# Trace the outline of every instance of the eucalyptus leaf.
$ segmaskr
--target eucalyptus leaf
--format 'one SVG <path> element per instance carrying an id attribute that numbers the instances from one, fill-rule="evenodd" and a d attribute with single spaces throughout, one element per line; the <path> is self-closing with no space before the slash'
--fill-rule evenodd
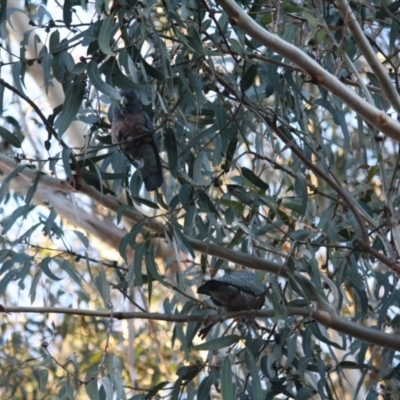
<path id="1" fill-rule="evenodd" d="M 192 347 L 193 350 L 209 350 L 207 351 L 216 350 L 231 346 L 231 345 L 236 343 L 240 340 L 240 336 L 236 335 L 229 335 L 223 337 L 206 342 Z"/>

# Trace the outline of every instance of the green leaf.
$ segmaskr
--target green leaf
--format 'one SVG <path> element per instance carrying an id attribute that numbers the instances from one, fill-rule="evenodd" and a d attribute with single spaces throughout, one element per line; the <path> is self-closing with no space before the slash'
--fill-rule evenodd
<path id="1" fill-rule="evenodd" d="M 37 18 L 38 24 L 41 28 L 51 20 L 53 19 L 51 15 L 46 9 L 45 7 L 41 5 L 38 9 L 37 12 Z"/>
<path id="2" fill-rule="evenodd" d="M 114 53 L 111 49 L 111 46 L 110 46 L 113 34 L 113 29 L 115 25 L 115 19 L 113 15 L 111 15 L 107 17 L 102 21 L 100 30 L 98 38 L 98 43 L 101 50 L 104 54 L 112 56 L 114 55 Z"/>
<path id="3" fill-rule="evenodd" d="M 13 70 L 13 81 L 16 87 L 20 93 L 24 94 L 24 92 L 23 85 L 25 88 L 24 79 L 26 70 L 25 65 L 21 62 L 20 61 L 15 63 L 12 72 Z"/>
<path id="4" fill-rule="evenodd" d="M 48 90 L 49 86 L 53 86 L 52 83 L 52 79 L 53 77 L 51 73 L 52 72 L 52 68 L 53 56 L 52 54 L 46 52 L 43 57 L 41 65 L 42 69 L 43 69 L 44 83 L 46 89 L 46 93 L 48 93 Z"/>
<path id="5" fill-rule="evenodd" d="M 1 126 L 0 127 L 0 136 L 11 145 L 15 147 L 20 148 L 21 146 L 21 142 L 18 137 L 5 128 Z"/>
<path id="6" fill-rule="evenodd" d="M 27 205 L 30 205 L 32 201 L 38 185 L 41 174 L 40 172 L 37 172 L 32 184 L 29 188 L 27 194 L 25 198 L 25 201 Z"/>
<path id="7" fill-rule="evenodd" d="M 221 370 L 221 385 L 222 399 L 225 400 L 231 400 L 235 398 L 235 386 L 232 382 L 232 375 L 230 357 L 227 355 L 224 359 Z"/>
<path id="8" fill-rule="evenodd" d="M 396 12 L 400 7 L 400 1 L 394 1 L 392 2 L 391 2 L 387 5 L 387 9 L 392 13 L 396 13 Z M 388 16 L 386 11 L 384 8 L 376 12 L 375 17 L 375 18 L 380 19 L 387 18 Z"/>
<path id="9" fill-rule="evenodd" d="M 216 125 L 214 124 L 210 127 L 209 127 L 200 133 L 195 135 L 188 143 L 185 147 L 182 152 L 183 156 L 187 156 L 192 148 L 194 147 L 203 141 L 203 139 L 210 137 L 216 133 Z"/>
<path id="10" fill-rule="evenodd" d="M 336 348 L 344 350 L 343 349 L 345 348 L 345 344 L 342 345 L 342 346 L 336 343 L 329 340 L 326 333 L 322 333 L 318 323 L 313 323 L 309 325 L 311 331 L 315 337 L 323 342 L 328 344 Z"/>
<path id="11" fill-rule="evenodd" d="M 67 28 L 69 28 L 71 27 L 72 17 L 72 10 L 73 0 L 64 0 L 63 15 L 63 20 Z"/>
<path id="12" fill-rule="evenodd" d="M 151 244 L 150 240 L 146 242 L 147 246 L 145 254 L 146 267 L 149 275 L 150 273 L 152 277 L 160 282 L 164 282 L 164 279 L 160 274 L 158 271 L 158 267 L 155 261 L 154 247 L 151 247 L 150 244 Z"/>
<path id="13" fill-rule="evenodd" d="M 89 383 L 84 384 L 86 392 L 89 397 L 90 400 L 100 400 L 98 385 L 97 379 L 91 379 L 96 376 L 98 372 L 98 366 L 96 365 L 92 365 L 89 369 L 86 375 L 85 380 Z"/>
<path id="14" fill-rule="evenodd" d="M 104 268 L 103 264 L 100 262 L 97 264 L 98 268 L 98 275 L 94 277 L 94 282 L 100 295 L 101 295 L 104 305 L 105 308 L 109 308 L 109 288 Z"/>
<path id="15" fill-rule="evenodd" d="M 305 387 L 301 387 L 298 391 L 296 395 L 295 400 L 309 400 L 311 397 L 312 399 L 313 391 L 309 388 Z"/>
<path id="16" fill-rule="evenodd" d="M 242 91 L 244 92 L 250 88 L 253 84 L 256 77 L 258 68 L 257 64 L 251 64 L 247 70 L 245 72 L 243 78 L 242 76 L 241 87 Z"/>
<path id="17" fill-rule="evenodd" d="M 89 241 L 86 235 L 79 231 L 75 230 L 71 231 L 75 233 L 75 234 L 80 240 L 87 250 L 89 247 Z"/>
<path id="18" fill-rule="evenodd" d="M 130 286 L 133 287 L 134 283 L 139 286 L 143 285 L 142 263 L 143 257 L 144 257 L 146 248 L 145 247 L 145 243 L 140 243 L 135 245 L 134 261 L 133 266 L 129 272 L 129 276 L 128 277 Z"/>
<path id="19" fill-rule="evenodd" d="M 163 73 L 159 70 L 155 68 L 151 65 L 143 58 L 141 60 L 144 69 L 149 76 L 160 81 L 164 81 L 165 79 L 165 77 Z"/>
<path id="20" fill-rule="evenodd" d="M 140 204 L 142 204 L 150 208 L 157 209 L 159 209 L 159 206 L 155 203 L 148 200 L 140 197 L 136 197 L 132 196 L 132 199 L 136 202 Z"/>
<path id="21" fill-rule="evenodd" d="M 350 369 L 362 370 L 366 370 L 370 369 L 370 366 L 367 364 L 361 364 L 351 361 L 342 361 L 337 364 L 337 368 Z"/>
<path id="22" fill-rule="evenodd" d="M 159 391 L 169 384 L 169 382 L 168 381 L 164 381 L 160 383 L 151 388 L 148 393 L 143 399 L 151 399 L 155 398 L 155 397 Z"/>
<path id="23" fill-rule="evenodd" d="M 196 53 L 204 54 L 204 50 L 201 44 L 200 40 L 196 40 L 196 38 L 192 38 L 182 33 L 182 31 L 178 29 L 174 29 L 174 32 L 182 43 L 191 50 Z"/>
<path id="24" fill-rule="evenodd" d="M 203 212 L 211 212 L 215 214 L 215 215 L 219 217 L 219 214 L 213 203 L 208 196 L 203 190 L 199 189 L 196 191 L 199 202 L 199 206 Z"/>
<path id="25" fill-rule="evenodd" d="M 1 276 L 0 285 L 0 294 L 5 294 L 10 282 L 15 279 L 16 271 L 11 270 L 6 273 L 2 273 L 0 276 Z"/>
<path id="26" fill-rule="evenodd" d="M 56 235 L 61 236 L 62 232 L 58 226 L 55 222 L 56 216 L 57 218 L 57 213 L 52 205 L 48 208 L 50 209 L 50 213 L 47 218 L 42 230 L 42 233 L 46 236 L 50 236 L 54 233 L 56 233 Z"/>
<path id="27" fill-rule="evenodd" d="M 13 246 L 17 244 L 22 243 L 28 239 L 30 239 L 33 233 L 38 227 L 42 225 L 42 222 L 40 222 L 32 226 L 26 231 L 22 234 L 17 237 L 12 243 L 12 247 Z"/>
<path id="28" fill-rule="evenodd" d="M 66 68 L 62 53 L 58 54 L 55 54 L 53 58 L 52 65 L 52 71 L 55 79 L 60 82 L 62 83 L 64 81 Z"/>
<path id="29" fill-rule="evenodd" d="M 15 209 L 11 215 L 7 220 L 5 225 L 2 231 L 2 235 L 3 234 L 7 233 L 9 229 L 13 226 L 17 219 L 21 217 L 22 216 L 26 216 L 28 212 L 32 210 L 33 207 L 28 207 L 30 206 L 26 204 L 22 206 Z"/>
<path id="30" fill-rule="evenodd" d="M 192 350 L 196 351 L 205 350 L 209 351 L 218 350 L 232 345 L 237 343 L 241 338 L 240 336 L 236 335 L 228 335 L 223 337 L 206 342 L 192 347 Z"/>
<path id="31" fill-rule="evenodd" d="M 377 165 L 373 165 L 375 166 L 371 166 L 368 170 L 368 174 L 367 179 L 368 183 L 372 183 L 371 182 L 374 176 L 378 174 L 379 170 L 379 166 Z"/>
<path id="32" fill-rule="evenodd" d="M 87 71 L 90 81 L 96 89 L 113 99 L 120 100 L 121 97 L 118 90 L 109 85 L 102 80 L 100 74 L 96 61 L 90 61 L 87 67 Z"/>
<path id="33" fill-rule="evenodd" d="M 15 29 L 12 23 L 11 17 L 13 13 L 18 12 L 24 14 L 26 17 L 26 13 L 22 9 L 13 7 L 8 7 L 10 8 L 5 7 L 6 13 L 6 17 L 7 21 L 11 28 L 15 31 Z M 6 0 L 2 0 L 6 5 L 7 1 Z"/>
<path id="34" fill-rule="evenodd" d="M 61 269 L 63 269 L 78 285 L 82 287 L 82 285 L 84 282 L 83 278 L 76 273 L 75 267 L 71 266 L 70 262 L 67 260 L 63 260 L 61 265 Z"/>
<path id="35" fill-rule="evenodd" d="M 188 184 L 182 184 L 179 190 L 179 199 L 180 203 L 184 206 L 187 206 L 189 202 L 193 197 L 194 191 L 192 186 Z"/>
<path id="36" fill-rule="evenodd" d="M 118 62 L 115 57 L 109 57 L 107 61 L 103 63 L 99 69 L 100 75 L 104 73 L 106 83 L 113 87 L 117 87 L 122 89 L 127 90 L 131 89 L 139 91 L 144 91 L 148 89 L 148 87 L 144 85 L 140 85 L 134 82 L 124 74 L 121 70 Z"/>
<path id="37" fill-rule="evenodd" d="M 0 39 L 5 40 L 7 36 L 6 26 L 7 10 L 7 0 L 1 0 L 0 5 Z"/>
<path id="38" fill-rule="evenodd" d="M 220 131 L 225 128 L 226 125 L 228 121 L 227 113 L 224 107 L 220 106 L 217 106 L 216 109 L 215 114 L 216 116 L 217 126 Z"/>
<path id="39" fill-rule="evenodd" d="M 60 278 L 53 273 L 50 269 L 49 264 L 51 263 L 52 259 L 51 257 L 45 257 L 39 264 L 40 269 L 48 276 L 51 280 L 58 281 L 62 280 L 64 278 Z"/>
<path id="40" fill-rule="evenodd" d="M 302 216 L 304 216 L 306 212 L 308 201 L 308 190 L 306 181 L 302 174 L 298 173 L 296 176 L 295 183 L 295 191 L 301 198 L 301 208 L 298 213 Z"/>
<path id="41" fill-rule="evenodd" d="M 188 252 L 190 253 L 192 257 L 196 257 L 192 247 L 188 241 L 186 237 L 181 231 L 180 227 L 174 227 L 173 233 L 176 241 L 179 245 L 179 248 L 186 253 Z"/>
<path id="42" fill-rule="evenodd" d="M 338 109 L 335 107 L 332 114 L 333 117 L 335 122 L 336 123 L 340 126 L 343 134 L 344 142 L 344 147 L 348 149 L 351 147 L 350 142 L 350 135 L 347 122 L 345 118 L 346 116 L 345 112 L 341 109 Z"/>
<path id="43" fill-rule="evenodd" d="M 119 252 L 122 258 L 127 262 L 127 257 L 126 250 L 127 246 L 131 243 L 134 244 L 135 242 L 136 236 L 143 231 L 143 227 L 145 223 L 145 221 L 141 221 L 133 226 L 131 230 L 128 234 L 124 236 L 120 243 L 119 248 Z M 121 215 L 122 213 L 124 210 L 122 210 Z"/>
<path id="44" fill-rule="evenodd" d="M 82 77 L 78 77 L 72 84 L 70 84 L 67 90 L 63 106 L 62 113 L 58 121 L 58 131 L 59 139 L 63 135 L 70 125 L 75 118 L 79 110 L 85 94 L 85 83 Z"/>
<path id="45" fill-rule="evenodd" d="M 230 44 L 231 45 L 233 50 L 239 55 L 243 55 L 245 52 L 245 50 L 241 43 L 236 39 L 232 38 L 229 38 L 228 40 Z"/>
<path id="46" fill-rule="evenodd" d="M 231 164 L 237 145 L 238 141 L 237 136 L 236 134 L 229 142 L 226 153 L 225 160 L 225 164 L 224 169 L 225 171 L 229 171 Z"/>
<path id="47" fill-rule="evenodd" d="M 62 159 L 65 173 L 67 177 L 68 177 L 74 181 L 74 177 L 72 171 L 70 161 L 70 157 L 72 153 L 72 149 L 71 149 L 68 147 L 64 147 L 62 151 Z"/>
<path id="48" fill-rule="evenodd" d="M 130 206 L 132 205 L 122 204 L 118 209 L 116 217 L 117 221 L 117 225 L 118 224 L 120 223 L 125 211 L 134 210 L 134 207 Z M 125 259 L 125 258 L 120 251 L 121 256 Z M 128 235 L 124 236 L 127 237 Z"/>
<path id="49" fill-rule="evenodd" d="M 30 289 L 29 294 L 30 300 L 31 298 L 31 303 L 34 303 L 36 296 L 36 290 L 38 283 L 39 283 L 42 276 L 42 270 L 39 270 L 34 276 L 32 280 Z"/>
<path id="50" fill-rule="evenodd" d="M 241 167 L 241 171 L 244 177 L 248 180 L 253 184 L 261 189 L 266 191 L 269 189 L 269 185 L 265 182 L 262 180 L 249 169 L 245 167 Z"/>
<path id="51" fill-rule="evenodd" d="M 400 26 L 399 22 L 394 19 L 392 19 L 392 23 L 391 26 L 390 31 L 389 48 L 393 48 L 395 44 L 396 40 L 398 40 L 399 36 L 399 30 Z"/>
<path id="52" fill-rule="evenodd" d="M 165 135 L 165 148 L 167 152 L 168 158 L 168 164 L 172 175 L 175 179 L 178 169 L 178 151 L 176 137 L 174 132 L 171 128 L 167 128 Z"/>
<path id="53" fill-rule="evenodd" d="M 318 28 L 318 22 L 316 18 L 310 13 L 303 10 L 302 13 L 302 15 L 308 22 L 309 27 L 314 30 Z"/>
<path id="54" fill-rule="evenodd" d="M 22 289 L 24 289 L 24 280 L 31 270 L 32 266 L 32 261 L 31 257 L 25 257 L 24 261 L 23 262 L 22 267 L 18 272 L 17 276 L 15 277 L 18 281 L 19 279 L 18 286 Z"/>
<path id="55" fill-rule="evenodd" d="M 258 369 L 253 356 L 250 351 L 246 349 L 245 354 L 245 360 L 247 368 L 252 378 L 252 382 L 253 398 L 255 400 L 264 400 L 264 396 L 265 396 L 261 387 L 261 382 Z"/>
<path id="56" fill-rule="evenodd" d="M 2 202 L 4 198 L 7 193 L 8 189 L 8 187 L 12 179 L 14 178 L 28 166 L 26 165 L 20 165 L 5 178 L 2 183 L 0 187 L 0 203 Z"/>
<path id="57" fill-rule="evenodd" d="M 213 384 L 216 377 L 216 372 L 214 371 L 208 376 L 204 378 L 201 382 L 199 386 L 197 397 L 198 400 L 209 400 L 210 398 L 210 393 L 211 385 Z"/>
<path id="58" fill-rule="evenodd" d="M 286 13 L 302 13 L 304 10 L 304 8 L 290 3 L 291 2 L 286 1 L 284 3 L 283 1 L 282 11 L 284 11 Z"/>
<path id="59" fill-rule="evenodd" d="M 42 392 L 44 392 L 46 389 L 47 381 L 48 383 L 49 371 L 46 369 L 40 369 L 39 372 L 39 387 Z"/>
<path id="60" fill-rule="evenodd" d="M 3 114 L 4 110 L 3 104 L 4 96 L 5 87 L 1 85 L 0 86 L 0 114 Z"/>
<path id="61" fill-rule="evenodd" d="M 295 231 L 290 235 L 292 240 L 302 241 L 309 237 L 310 236 L 310 232 L 306 229 L 300 229 Z"/>
<path id="62" fill-rule="evenodd" d="M 204 186 L 210 183 L 210 179 L 206 180 L 204 177 L 205 173 L 204 174 L 203 161 L 205 154 L 202 150 L 196 157 L 193 164 L 193 178 L 194 182 L 198 185 Z"/>
<path id="63" fill-rule="evenodd" d="M 179 400 L 180 398 L 181 388 L 182 384 L 182 380 L 179 378 L 174 384 L 170 397 L 170 400 Z M 146 398 L 143 396 L 143 400 Z M 129 399 L 131 400 L 135 400 L 137 399 Z M 138 400 L 142 400 L 142 399 L 138 399 Z"/>

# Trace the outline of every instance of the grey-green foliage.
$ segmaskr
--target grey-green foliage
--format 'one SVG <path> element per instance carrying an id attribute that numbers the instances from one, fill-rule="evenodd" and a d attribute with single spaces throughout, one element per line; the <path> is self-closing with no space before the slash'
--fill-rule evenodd
<path id="1" fill-rule="evenodd" d="M 33 200 L 40 182 L 39 162 L 17 167 L 3 182 L 0 197 L 3 201 L 0 261 L 0 293 L 6 304 L 17 303 L 16 290 L 33 302 L 46 297 L 48 306 L 119 311 L 127 298 L 142 312 L 144 303 L 170 316 L 205 316 L 210 312 L 188 292 L 210 276 L 238 267 L 221 258 L 198 253 L 192 244 L 191 238 L 281 263 L 290 273 L 305 272 L 322 296 L 332 295 L 320 279 L 326 273 L 338 290 L 339 313 L 359 323 L 397 334 L 399 297 L 396 277 L 389 264 L 377 258 L 379 254 L 397 260 L 397 251 L 392 241 L 390 212 L 398 210 L 398 171 L 397 144 L 379 136 L 338 99 L 249 35 L 243 34 L 217 3 L 187 0 L 96 2 L 64 1 L 62 16 L 55 16 L 44 6 L 26 2 L 26 10 L 0 7 L 0 35 L 4 39 L 5 28 L 19 29 L 12 24 L 14 13 L 27 13 L 33 28 L 23 33 L 18 58 L 7 53 L 10 77 L 22 98 L 36 99 L 26 80 L 31 64 L 42 66 L 45 93 L 58 80 L 65 95 L 65 102 L 46 117 L 49 125 L 35 116 L 36 129 L 46 132 L 47 141 L 36 143 L 53 174 L 60 170 L 73 181 L 77 164 L 84 180 L 106 196 L 128 195 L 117 213 L 118 224 L 124 212 L 145 209 L 148 216 L 162 215 L 164 240 L 174 249 L 158 268 L 153 235 L 142 221 L 131 227 L 116 249 L 125 263 L 101 258 L 97 246 L 82 233 L 66 227 L 53 207 L 38 211 Z M 14 330 L 2 323 L 0 395 L 18 399 L 40 399 L 44 392 L 59 398 L 121 399 L 180 398 L 266 399 L 281 398 L 304 399 L 316 394 L 323 398 L 339 398 L 352 388 L 355 398 L 363 392 L 373 399 L 379 390 L 384 398 L 397 398 L 400 389 L 396 353 L 388 349 L 368 350 L 365 342 L 339 332 L 335 336 L 309 318 L 288 313 L 288 307 L 309 307 L 309 303 L 290 282 L 265 276 L 268 288 L 266 308 L 275 310 L 275 318 L 248 318 L 211 325 L 205 344 L 196 337 L 202 322 L 137 324 L 133 351 L 136 382 L 131 382 L 126 347 L 120 334 L 125 327 L 115 318 L 63 316 L 54 323 L 31 315 Z M 332 3 L 243 1 L 237 3 L 258 23 L 298 47 L 327 70 L 344 81 L 354 79 L 344 53 L 372 87 L 374 103 L 386 113 L 391 106 L 379 88 L 379 80 L 364 62 L 362 50 L 346 28 L 346 22 Z M 164 165 L 165 186 L 154 198 L 143 192 L 142 181 L 110 141 L 110 111 L 119 99 L 118 89 L 134 89 L 154 123 Z M 395 16 L 400 6 L 397 2 L 352 3 L 353 11 L 397 88 L 399 24 Z M 2 126 L 0 130 L 2 154 L 21 148 L 27 140 L 5 102 L 4 91 L 0 89 Z M 68 147 L 67 130 L 75 119 L 88 124 L 87 147 L 82 151 Z M 27 168 L 38 170 L 25 197 L 5 189 Z M 333 178 L 352 198 L 365 225 L 367 240 L 346 200 L 325 178 Z M 178 274 L 173 258 L 180 250 L 189 261 Z M 34 59 L 26 58 L 30 40 L 38 50 Z M 58 252 L 41 248 L 45 236 Z M 295 243 L 292 259 L 285 263 L 286 254 Z M 357 370 L 357 378 L 349 378 L 348 370 Z M 44 340 L 53 342 L 48 351 L 47 345 L 37 346 Z M 20 150 L 17 162 L 26 156 Z M 144 297 L 136 294 L 140 286 Z"/>

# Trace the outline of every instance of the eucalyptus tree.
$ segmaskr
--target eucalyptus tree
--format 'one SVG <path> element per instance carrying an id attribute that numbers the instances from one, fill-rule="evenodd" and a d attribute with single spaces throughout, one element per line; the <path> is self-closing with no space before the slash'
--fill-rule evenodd
<path id="1" fill-rule="evenodd" d="M 0 394 L 5 399 L 151 399 L 231 399 L 398 398 L 399 387 L 398 286 L 400 237 L 398 196 L 400 123 L 398 90 L 399 2 L 269 2 L 221 0 L 106 1 L 18 2 L 14 0 L 0 7 L 1 58 L 1 217 L 2 221 L 0 287 L 2 311 L 2 330 Z M 113 110 L 121 105 L 121 90 L 133 90 L 152 121 L 160 152 L 164 184 L 155 191 L 147 192 L 138 172 L 110 138 Z M 244 269 L 255 274 L 256 283 L 266 291 L 243 295 L 266 299 L 261 308 L 218 306 L 222 299 L 213 294 L 214 303 L 196 291 L 205 281 L 226 282 L 221 276 Z M 230 290 L 247 290 L 232 277 Z"/>

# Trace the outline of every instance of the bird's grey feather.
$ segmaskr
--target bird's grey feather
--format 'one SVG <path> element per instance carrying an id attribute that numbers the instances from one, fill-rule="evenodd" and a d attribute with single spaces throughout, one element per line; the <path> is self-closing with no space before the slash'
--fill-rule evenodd
<path id="1" fill-rule="evenodd" d="M 197 292 L 200 294 L 205 294 L 210 296 L 214 304 L 222 308 L 227 311 L 237 311 L 249 309 L 258 309 L 262 307 L 265 300 L 266 288 L 264 284 L 257 280 L 255 274 L 247 271 L 235 272 L 237 273 L 227 274 L 221 278 L 209 280 L 199 287 Z"/>
<path id="2" fill-rule="evenodd" d="M 121 91 L 121 102 L 119 106 L 114 109 L 112 128 L 112 139 L 113 143 L 118 144 L 120 148 L 132 163 L 138 170 L 147 190 L 149 191 L 154 190 L 161 186 L 163 181 L 161 162 L 154 132 L 154 126 L 148 114 L 143 111 L 142 106 L 133 90 L 128 91 Z"/>

